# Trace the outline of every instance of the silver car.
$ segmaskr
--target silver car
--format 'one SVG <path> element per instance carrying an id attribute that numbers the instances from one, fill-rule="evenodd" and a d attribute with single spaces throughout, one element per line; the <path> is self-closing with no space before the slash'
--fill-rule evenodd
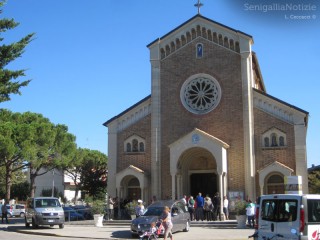
<path id="1" fill-rule="evenodd" d="M 136 219 L 132 220 L 131 225 L 131 231 L 132 237 L 136 237 L 141 234 L 150 229 L 151 222 L 157 222 L 164 209 L 165 206 L 167 206 L 171 209 L 171 213 L 173 226 L 172 232 L 183 231 L 189 231 L 190 227 L 190 215 L 185 205 L 182 201 L 166 200 L 162 200 L 152 204 L 148 206 L 144 214 Z"/>

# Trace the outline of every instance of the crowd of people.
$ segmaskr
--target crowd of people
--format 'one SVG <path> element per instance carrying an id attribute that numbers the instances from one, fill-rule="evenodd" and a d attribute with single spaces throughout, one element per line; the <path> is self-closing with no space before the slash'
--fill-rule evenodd
<path id="1" fill-rule="evenodd" d="M 211 198 L 208 194 L 204 197 L 203 197 L 201 192 L 199 192 L 199 193 L 195 198 L 191 195 L 188 199 L 185 195 L 181 200 L 185 202 L 187 207 L 188 207 L 188 211 L 190 214 L 190 220 L 193 221 L 204 221 L 202 220 L 213 221 L 222 220 L 221 211 L 220 212 L 221 206 L 221 200 L 220 195 L 218 192 Z M 223 212 L 225 216 L 225 220 L 229 218 L 228 204 L 229 204 L 228 200 L 226 196 L 224 196 L 223 201 Z"/>

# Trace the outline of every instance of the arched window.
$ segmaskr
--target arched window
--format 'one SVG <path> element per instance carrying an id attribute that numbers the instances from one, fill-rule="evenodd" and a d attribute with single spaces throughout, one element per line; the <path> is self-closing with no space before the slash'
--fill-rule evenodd
<path id="1" fill-rule="evenodd" d="M 269 139 L 270 138 L 266 137 L 264 139 L 264 147 L 270 147 Z"/>
<path id="2" fill-rule="evenodd" d="M 132 144 L 132 151 L 134 152 L 138 152 L 138 140 L 137 139 L 133 139 Z"/>
<path id="3" fill-rule="evenodd" d="M 139 150 L 140 152 L 144 152 L 144 144 L 145 143 L 141 142 L 139 144 Z"/>
<path id="4" fill-rule="evenodd" d="M 282 176 L 278 174 L 272 174 L 267 180 L 267 190 L 266 194 L 283 194 L 284 192 L 284 180 L 283 176 Z"/>
<path id="5" fill-rule="evenodd" d="M 279 146 L 285 146 L 284 142 L 284 138 L 285 137 L 281 136 L 279 138 Z"/>
<path id="6" fill-rule="evenodd" d="M 277 142 L 277 138 L 276 134 L 272 133 L 274 134 L 271 134 L 271 146 L 273 147 L 278 146 Z"/>
<path id="7" fill-rule="evenodd" d="M 131 152 L 131 143 L 127 143 L 126 147 L 126 151 L 129 152 Z"/>

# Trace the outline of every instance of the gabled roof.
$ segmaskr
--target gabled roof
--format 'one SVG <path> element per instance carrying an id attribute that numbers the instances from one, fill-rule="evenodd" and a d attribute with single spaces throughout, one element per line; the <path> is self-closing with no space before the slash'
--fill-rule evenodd
<path id="1" fill-rule="evenodd" d="M 159 38 L 156 39 L 146 46 L 148 47 L 148 48 L 160 40 L 164 39 L 179 29 L 193 21 L 197 18 L 207 21 L 211 23 L 219 26 L 226 29 L 231 31 L 235 33 L 239 33 L 244 35 L 250 38 L 252 38 L 252 36 L 239 30 L 234 29 L 218 22 L 214 21 L 199 14 L 196 15 L 180 25 L 174 29 L 163 36 Z"/>
<path id="2" fill-rule="evenodd" d="M 125 110 L 119 114 L 106 121 L 107 122 L 103 123 L 103 126 L 107 127 L 108 124 L 118 118 L 122 116 L 140 104 L 151 98 L 151 95 L 148 95 L 148 96 L 144 98 L 135 104 Z"/>
<path id="3" fill-rule="evenodd" d="M 265 92 L 263 92 L 259 90 L 254 88 L 253 90 L 263 95 L 276 101 L 285 105 L 298 111 L 307 115 L 309 115 L 309 112 L 306 111 L 302 109 L 290 104 L 275 97 L 270 95 Z"/>

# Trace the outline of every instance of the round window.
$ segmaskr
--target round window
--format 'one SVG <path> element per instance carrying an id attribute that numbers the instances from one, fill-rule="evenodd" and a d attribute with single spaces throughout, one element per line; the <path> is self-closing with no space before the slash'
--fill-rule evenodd
<path id="1" fill-rule="evenodd" d="M 205 74 L 198 74 L 193 76 L 186 80 L 181 89 L 180 93 L 180 97 L 183 104 L 186 109 L 191 112 L 197 114 L 205 114 L 211 111 L 218 105 L 221 98 L 221 89 L 218 81 L 209 75 Z"/>

